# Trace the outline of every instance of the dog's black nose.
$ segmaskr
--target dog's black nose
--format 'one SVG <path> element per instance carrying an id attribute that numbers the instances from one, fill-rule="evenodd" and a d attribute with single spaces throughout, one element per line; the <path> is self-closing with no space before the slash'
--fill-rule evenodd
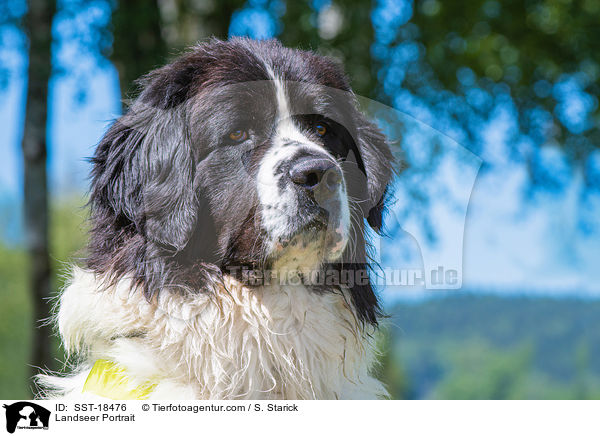
<path id="1" fill-rule="evenodd" d="M 342 180 L 342 176 L 339 168 L 332 160 L 323 158 L 308 157 L 304 157 L 295 162 L 290 169 L 290 179 L 297 185 L 311 191 L 320 186 L 329 191 L 335 191 Z"/>

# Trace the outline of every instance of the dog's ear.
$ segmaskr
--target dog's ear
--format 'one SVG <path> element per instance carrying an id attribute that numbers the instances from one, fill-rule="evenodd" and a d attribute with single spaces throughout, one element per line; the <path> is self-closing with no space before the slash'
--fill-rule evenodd
<path id="1" fill-rule="evenodd" d="M 190 138 L 183 108 L 160 108 L 144 102 L 140 97 L 132 106 L 128 113 L 115 122 L 98 145 L 93 162 L 91 202 L 92 211 L 104 208 L 111 209 L 101 211 L 103 217 L 113 215 L 113 225 L 136 231 L 147 239 L 173 251 L 179 251 L 184 248 L 193 231 L 196 219 L 197 209 L 194 185 L 194 162 Z"/>
<path id="2" fill-rule="evenodd" d="M 386 137 L 380 129 L 360 114 L 356 123 L 358 131 L 357 139 L 359 152 L 364 166 L 364 170 L 366 174 L 367 194 L 363 208 L 368 222 L 371 227 L 378 232 L 382 231 L 383 218 L 389 186 L 393 173 L 393 157 Z"/>

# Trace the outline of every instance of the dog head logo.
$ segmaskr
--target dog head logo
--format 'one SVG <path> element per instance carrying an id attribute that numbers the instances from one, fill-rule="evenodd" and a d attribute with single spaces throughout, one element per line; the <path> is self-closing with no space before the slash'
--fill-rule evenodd
<path id="1" fill-rule="evenodd" d="M 17 402 L 10 405 L 4 405 L 6 417 L 6 428 L 9 433 L 14 433 L 16 428 L 23 429 L 48 429 L 51 412 L 43 407 L 34 403 L 22 401 L 23 402 Z"/>

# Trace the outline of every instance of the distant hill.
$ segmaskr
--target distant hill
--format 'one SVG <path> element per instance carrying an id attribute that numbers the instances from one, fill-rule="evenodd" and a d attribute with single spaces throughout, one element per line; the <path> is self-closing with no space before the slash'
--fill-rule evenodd
<path id="1" fill-rule="evenodd" d="M 458 293 L 418 303 L 398 304 L 387 312 L 392 316 L 388 321 L 389 328 L 391 360 L 399 365 L 394 380 L 401 373 L 402 382 L 393 387 L 396 397 L 412 398 L 600 398 L 600 300 L 504 297 Z"/>

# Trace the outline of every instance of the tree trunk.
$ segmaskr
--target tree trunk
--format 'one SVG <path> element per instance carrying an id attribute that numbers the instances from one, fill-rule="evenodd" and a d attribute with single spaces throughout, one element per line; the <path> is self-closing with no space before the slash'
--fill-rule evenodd
<path id="1" fill-rule="evenodd" d="M 48 84 L 51 73 L 51 43 L 52 39 L 51 28 L 56 5 L 54 0 L 29 0 L 24 29 L 29 39 L 29 59 L 26 110 L 24 132 L 22 145 L 24 160 L 24 214 L 27 249 L 29 253 L 29 274 L 30 286 L 33 302 L 35 328 L 33 333 L 31 364 L 43 368 L 49 367 L 51 363 L 51 350 L 50 346 L 51 328 L 41 321 L 47 319 L 49 315 L 48 298 L 50 294 L 50 266 L 48 248 L 48 204 L 46 160 L 46 133 Z"/>

